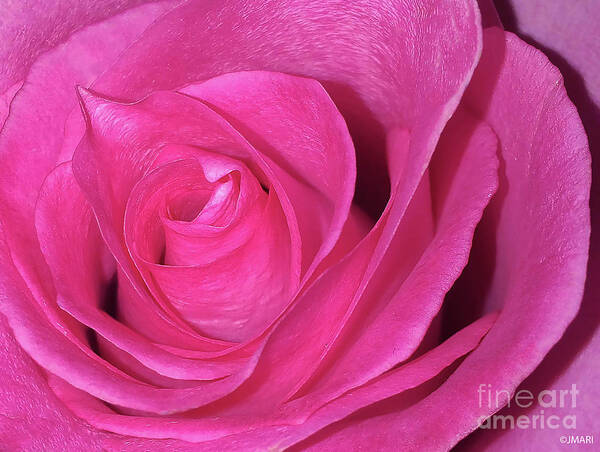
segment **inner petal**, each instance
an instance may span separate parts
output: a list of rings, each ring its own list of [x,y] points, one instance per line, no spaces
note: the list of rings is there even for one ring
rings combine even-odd
[[[190,222],[196,218],[202,211],[212,195],[212,191],[209,189],[199,189],[195,190],[187,191],[179,193],[167,202],[167,215],[169,219],[177,221]]]
[[[232,211],[231,207],[235,206],[239,192],[239,177],[234,177],[237,172],[227,174],[215,183],[211,183],[203,179],[201,183],[177,188],[166,200],[165,212],[160,215],[166,229],[175,229],[173,222],[202,224],[222,227],[226,225],[226,220],[231,219]]]
[[[198,150],[197,159],[182,159],[163,164],[143,179],[134,188],[128,201],[125,229],[126,243],[136,264],[154,297],[168,303],[191,325],[205,336],[235,342],[244,341],[256,336],[272,322],[287,304],[299,285],[299,273],[292,258],[292,244],[285,214],[275,191],[264,192],[260,182],[242,162]]]

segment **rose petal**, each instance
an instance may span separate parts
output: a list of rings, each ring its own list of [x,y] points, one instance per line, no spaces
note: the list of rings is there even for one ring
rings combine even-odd
[[[259,4],[229,1],[218,4],[209,2],[189,2],[166,15],[126,52],[120,60],[93,86],[99,91],[115,97],[133,101],[157,89],[177,89],[190,83],[211,78],[224,73],[248,70],[264,70],[300,75],[321,81],[346,119],[357,150],[359,172],[357,195],[362,206],[371,213],[380,214],[388,197],[389,185],[385,178],[385,130],[395,126],[406,127],[417,118],[431,118],[427,111],[442,104],[455,93],[463,80],[458,75],[470,71],[479,47],[479,40],[473,38],[479,25],[478,12],[475,3],[455,0],[418,2],[394,0],[385,5],[367,0],[354,1],[350,4],[342,0],[312,0],[299,3],[292,0],[270,0]]]
[[[543,409],[547,419],[554,414],[562,418],[568,414],[575,414],[577,419],[577,432],[583,433],[600,431],[599,418],[597,411],[599,368],[595,363],[600,351],[600,338],[598,327],[600,320],[600,284],[600,253],[598,232],[600,228],[600,210],[597,184],[600,168],[598,156],[600,151],[600,81],[598,69],[599,41],[595,38],[592,18],[600,15],[598,2],[517,2],[504,1],[496,3],[507,28],[515,32],[544,52],[563,74],[566,91],[576,106],[587,134],[592,155],[592,190],[590,203],[592,218],[592,229],[590,255],[584,298],[577,316],[564,335],[533,373],[519,387],[538,395],[545,389],[554,390],[571,389],[571,385],[576,384],[579,393],[575,408],[568,403],[564,408],[541,407],[536,403],[532,409],[522,410],[512,404],[511,408],[502,410],[497,414],[518,416],[525,413],[531,419]],[[558,428],[550,435],[547,430],[529,428],[506,431],[498,429],[476,431],[458,445],[468,450],[485,448],[495,450],[515,448],[515,443],[539,444],[540,448],[553,449],[558,443],[560,435],[574,434],[573,430]]]
[[[295,392],[310,377],[333,344],[362,295],[374,273],[381,270],[380,265],[423,175],[440,132],[458,102],[458,96],[465,86],[473,66],[463,72],[455,74],[454,85],[457,93],[446,98],[444,106],[410,105],[416,110],[433,108],[424,118],[416,117],[411,127],[410,141],[405,130],[390,135],[392,139],[389,149],[392,190],[390,201],[378,223],[364,240],[353,251],[349,256],[316,281],[314,285],[304,293],[270,339],[259,365],[250,382],[242,389],[246,391],[243,402],[233,400],[231,409],[236,410],[235,403],[240,402],[242,411],[251,405],[257,411],[269,409],[275,399],[284,400]],[[477,38],[469,54],[475,61],[478,55]],[[477,27],[469,28],[473,34],[477,35]],[[468,16],[467,20],[477,20],[472,16]],[[290,360],[290,356],[302,358]]]
[[[152,309],[154,304],[128,252],[122,231],[127,200],[135,184],[146,174],[154,168],[155,161],[163,150],[175,159],[171,154],[172,149],[163,147],[167,143],[183,143],[213,151],[232,152],[247,159],[260,159],[252,148],[221,118],[201,103],[181,94],[164,92],[155,94],[136,104],[131,105],[121,104],[103,99],[85,91],[83,103],[88,119],[88,132],[75,153],[73,164],[74,174],[97,216],[104,239],[117,261],[123,276],[122,285],[124,291],[119,294],[124,306],[132,309],[136,304],[144,309]],[[198,336],[191,327],[183,321],[165,301],[157,298],[167,324],[161,329],[176,328],[189,334],[194,348],[213,349],[214,341]],[[132,311],[123,312],[122,321],[143,331],[144,322]],[[285,193],[275,182],[274,189],[280,193]],[[288,226],[296,220],[288,216]],[[170,113],[177,111],[177,116],[173,117]],[[283,196],[283,204],[288,200]],[[172,345],[181,345],[177,341]],[[162,332],[160,327],[156,333]]]
[[[96,428],[124,434],[135,441],[131,436],[137,436],[143,438],[186,438],[186,440],[195,442],[210,441],[228,435],[247,431],[261,426],[265,422],[263,418],[249,416],[236,418],[208,417],[197,419],[190,419],[178,417],[152,417],[136,415],[125,415],[117,413],[98,400],[58,379],[54,377],[50,379],[51,387],[74,413],[87,421]],[[181,447],[192,446],[189,442],[177,442],[176,451]],[[197,443],[194,447],[198,447]]]
[[[134,187],[127,208],[125,228],[129,249],[133,251],[138,248],[134,242],[136,238],[142,243],[160,243],[159,235],[166,234],[166,263],[143,259],[137,266],[150,284],[155,284],[158,297],[162,293],[185,319],[209,336],[239,342],[253,338],[263,331],[283,310],[298,287],[299,269],[292,260],[291,244],[285,216],[275,192],[266,195],[252,174],[239,162],[225,160],[221,165],[227,164],[238,175],[239,193],[236,193],[239,211],[227,226],[216,229],[201,223],[163,221],[156,209],[166,201],[160,201],[172,191],[191,181],[198,181],[198,175],[203,173],[202,158],[199,154],[198,160],[182,160],[163,166],[143,179]],[[172,246],[179,246],[185,255],[181,265],[168,260]],[[218,162],[224,158],[216,156],[210,158]]]
[[[590,182],[589,159],[585,137],[580,121],[561,84],[560,75],[540,52],[525,44],[512,34],[506,34],[505,52],[498,44],[503,45],[502,30],[485,31],[484,56],[466,99],[478,110],[482,112],[499,137],[506,178],[499,187],[506,193],[493,199],[486,227],[495,227],[498,242],[495,281],[488,296],[488,309],[503,303],[503,309],[494,326],[480,345],[458,368],[441,387],[424,400],[403,411],[388,413],[342,426],[328,439],[339,444],[351,440],[354,447],[402,448],[446,449],[476,428],[482,418],[496,410],[478,402],[477,388],[482,383],[509,393],[534,369],[561,335],[576,313],[581,298],[586,266],[589,231],[588,191]],[[487,94],[491,80],[495,82],[491,100]],[[500,73],[494,59],[503,57]],[[453,406],[452,412],[439,408]],[[479,268],[488,263],[478,261]]]
[[[300,213],[306,216],[306,207],[296,213],[299,205],[314,205],[315,194],[268,159],[259,154],[231,130],[227,124],[198,101],[177,94],[159,93],[135,105],[127,105],[108,102],[86,93],[84,104],[90,120],[89,138],[80,145],[74,159],[75,174],[84,188],[99,219],[107,243],[119,261],[121,267],[141,296],[143,288],[125,252],[125,245],[120,238],[119,225],[123,223],[124,208],[122,199],[126,199],[137,181],[154,165],[161,149],[158,145],[162,143],[182,142],[209,149],[232,152],[253,163],[252,167],[261,166],[260,172],[264,174],[273,171],[269,178],[286,214],[292,243],[298,243],[314,235],[312,225],[304,220],[298,232],[295,222]],[[305,122],[314,125],[313,145],[319,140],[328,140],[319,148],[328,147],[331,155],[336,155],[336,160],[344,162],[352,158],[351,145],[344,125],[323,90],[313,82],[282,75],[276,76],[279,85],[271,86],[268,82],[274,75],[265,78],[265,94],[288,85],[297,88],[305,85],[309,87],[302,99],[312,98],[328,107],[318,110],[322,122],[330,124],[331,129],[319,130],[313,111],[307,108],[302,115],[294,115],[299,127],[306,115],[314,115]],[[323,240],[335,241],[348,214],[352,180],[339,181],[335,187],[344,187],[344,196],[339,197],[331,226]],[[87,176],[97,174],[96,166],[104,168],[100,173],[122,168],[115,177],[95,180]],[[166,129],[167,123],[162,118],[168,110],[178,111],[177,126]],[[127,119],[127,129],[120,128],[123,121],[116,124],[112,122],[113,115]],[[299,113],[297,103],[293,102],[292,89],[284,99]],[[355,165],[351,162],[341,166],[345,178]],[[204,130],[202,138],[192,133],[194,127]],[[293,261],[298,257],[297,246],[292,245]],[[322,249],[321,254],[329,252],[332,246],[331,242]],[[153,133],[149,135],[141,133],[147,127],[151,126]],[[186,109],[191,126],[185,126],[182,118],[186,118]],[[313,268],[320,262],[309,254],[308,259],[313,259]],[[130,324],[136,321],[134,317],[124,319]],[[123,134],[127,134],[127,140],[119,139]],[[169,308],[163,303],[162,307],[167,313]],[[150,147],[151,151],[135,151]],[[167,153],[171,158],[173,152],[171,148]],[[101,134],[95,134],[94,130],[101,130]],[[256,82],[264,83],[260,78]],[[328,193],[333,195],[330,187]]]
[[[495,7],[495,2],[492,0],[478,0],[478,3],[482,18],[482,24],[483,28],[494,27],[502,27],[502,24],[498,15],[498,13]]]
[[[92,357],[63,336],[62,332],[52,327],[41,317],[29,292],[10,259],[4,239],[2,237],[0,256],[3,271],[0,275],[0,281],[5,299],[0,305],[0,309],[7,319],[19,343],[37,363],[50,372],[68,381],[74,386],[110,403],[125,407],[149,412],[166,414],[188,410],[206,404],[223,397],[243,383],[255,366],[258,354],[248,361],[248,365],[234,376],[207,382],[200,382],[192,388],[178,389],[162,389],[138,382],[109,365]]]
[[[354,193],[356,172],[354,150],[345,122],[335,106],[320,84],[314,81],[268,72],[242,72],[220,76],[200,84],[187,86],[181,91],[203,100],[220,113],[258,149],[264,157],[300,181],[317,190],[321,196],[310,196],[302,186],[292,185],[288,188],[299,188],[289,194],[293,200],[302,236],[304,279],[308,279],[314,270],[337,242],[347,217]]]
[[[97,21],[108,20],[125,10],[144,3],[144,0],[120,0],[101,5],[93,1],[75,1],[67,0],[54,3],[50,5],[44,2],[32,1],[25,3],[17,2],[4,5],[3,12],[3,26],[0,32],[0,42],[12,44],[0,47],[0,91],[4,91],[11,85],[26,77],[28,70],[40,55],[58,46],[69,37],[72,33]],[[157,7],[166,10],[176,5],[177,1],[163,1],[158,3]],[[122,30],[120,35],[108,36],[112,39],[120,39],[126,30]],[[129,24],[135,29],[137,21],[133,21]]]
[[[182,439],[186,441],[202,442],[201,445],[192,446],[184,442],[129,440],[128,445],[134,449],[152,444],[154,450],[164,450],[168,447],[175,447],[179,450],[198,450],[191,447],[200,448],[204,451],[230,450],[235,447],[244,450],[255,448],[264,449],[271,447],[286,448],[313,434],[329,424],[345,417],[353,412],[374,402],[416,387],[433,378],[454,362],[477,347],[482,338],[493,324],[497,316],[490,314],[459,332],[438,347],[419,358],[387,373],[363,386],[347,393],[319,410],[305,421],[294,425],[265,426],[241,433],[235,433],[235,429],[241,425],[240,421],[246,417],[238,418],[238,426],[232,424],[236,419],[209,418],[204,420],[178,420],[169,425],[154,419],[146,419],[144,424],[140,418],[132,419],[136,434],[140,436],[153,436],[160,432],[160,436]],[[92,422],[102,428],[125,430],[119,428],[118,423],[122,416],[109,415],[90,403],[81,404],[69,403],[88,413]],[[209,435],[221,436],[219,440],[207,441]],[[252,425],[253,416],[248,416],[248,425]],[[116,439],[112,444],[119,444],[121,440]],[[231,434],[225,436],[227,428]],[[293,405],[290,411],[295,411]]]
[[[9,113],[10,106],[17,92],[21,89],[23,83],[22,81],[16,83],[8,88],[4,93],[0,95],[0,132]]]
[[[577,100],[577,105],[588,132],[598,139],[597,127],[591,127],[594,117],[597,125],[599,118],[598,107],[600,103],[600,46],[598,45],[596,24],[594,19],[600,16],[600,3],[593,1],[583,1],[575,3],[565,0],[555,0],[547,2],[537,0],[522,2],[505,0],[497,2],[498,7],[507,28],[520,34],[529,42],[534,41],[536,46],[544,51],[554,63],[561,68],[569,94]]]
[[[0,214],[12,255],[19,270],[47,315],[62,328],[63,321],[58,318],[54,304],[54,289],[39,246],[33,222],[33,212],[38,193],[45,177],[57,163],[62,144],[64,120],[77,103],[73,95],[73,88],[76,83],[88,84],[150,23],[167,8],[166,4],[146,6],[134,9],[100,24],[88,27],[77,33],[64,44],[41,57],[33,66],[22,87],[15,96],[11,104],[10,115],[6,121],[0,135],[0,164],[3,168],[0,183]]]
[[[156,372],[168,377],[196,380],[210,380],[230,375],[246,361],[217,362],[189,360],[169,353],[153,344],[140,335],[126,327],[101,310],[103,292],[98,289],[107,284],[106,270],[102,268],[108,252],[101,237],[94,217],[73,177],[70,161],[59,166],[45,179],[36,208],[36,227],[43,253],[52,273],[58,295],[57,304],[76,319],[97,332],[140,362]],[[86,348],[88,344],[80,344]]]
[[[4,364],[0,368],[0,377],[3,383],[0,389],[0,411],[2,419],[0,423],[0,436],[3,447],[9,450],[60,450],[68,452],[77,452],[83,450],[101,450],[103,442],[108,435],[82,422],[74,416],[56,396],[48,386],[44,377],[37,366],[20,346],[13,336],[4,316],[0,314],[0,347]]]
[[[437,147],[430,168],[431,187],[436,220],[435,234],[423,248],[412,249],[417,242],[415,230],[424,229],[422,214],[411,217],[409,211],[403,221],[404,227],[395,239],[393,254],[388,257],[394,261],[387,264],[394,269],[393,275],[384,273],[376,276],[388,282],[385,293],[377,285],[365,294],[364,304],[353,314],[337,344],[311,385],[303,390],[304,398],[317,400],[329,398],[380,374],[413,354],[422,340],[435,315],[439,312],[444,296],[467,263],[474,230],[497,186],[496,138],[490,128],[463,111],[458,111],[448,124]],[[390,291],[389,281],[397,280],[398,288]],[[412,255],[418,260],[415,266]]]

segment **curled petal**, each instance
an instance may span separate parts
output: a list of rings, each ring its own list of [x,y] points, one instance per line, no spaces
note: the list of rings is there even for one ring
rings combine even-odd
[[[417,232],[425,229],[428,216],[415,209],[422,209],[423,200],[415,197],[389,252],[383,267],[393,269],[393,273],[378,274],[365,294],[334,348],[309,387],[303,389],[304,398],[325,399],[376,376],[410,357],[416,350],[441,307],[445,295],[467,263],[474,231],[497,185],[497,140],[490,128],[464,111],[458,111],[449,123],[436,150],[426,181],[431,184],[431,196],[434,207],[435,230],[424,246],[418,246]],[[397,288],[390,287],[389,280],[397,280]],[[388,284],[378,283],[379,277]]]
[[[164,376],[194,380],[207,380],[220,378],[231,374],[241,366],[239,361],[223,362],[198,361],[181,358],[158,347],[139,334],[129,329],[102,310],[105,287],[115,270],[114,265],[101,237],[91,211],[72,174],[70,161],[58,166],[46,179],[36,206],[36,227],[43,253],[52,273],[57,293],[57,304],[85,326],[90,328],[143,364]],[[85,347],[85,339],[80,344]]]
[[[291,417],[292,422],[286,422],[284,416],[279,424],[269,425],[268,421],[256,422],[258,418],[253,415],[229,418],[209,418],[198,420],[178,419],[167,426],[160,420],[136,418],[132,419],[136,434],[142,437],[160,437],[177,438],[185,441],[156,441],[155,447],[176,447],[181,450],[192,450],[215,451],[236,448],[243,450],[252,448],[289,447],[314,434],[328,425],[376,402],[397,394],[401,394],[427,383],[477,347],[497,318],[497,314],[489,314],[460,331],[436,348],[414,361],[401,366],[362,386],[346,393],[317,411],[309,417]],[[123,417],[103,413],[102,407],[95,407],[89,402],[85,404],[68,403],[77,409],[87,413],[86,417],[92,419],[92,423],[98,427],[126,431],[117,425]],[[145,440],[139,439],[127,444],[133,447],[142,447],[148,444]],[[288,416],[293,415],[299,407],[293,403],[286,407]],[[242,432],[235,432],[245,423],[253,427]],[[119,440],[115,439],[113,444],[119,444]],[[211,436],[217,436],[212,440],[207,440]],[[192,445],[186,441],[200,443]]]
[[[348,440],[354,447],[373,443],[382,448],[447,448],[478,427],[481,421],[499,409],[508,400],[501,400],[498,406],[479,403],[477,389],[482,382],[509,395],[539,363],[561,336],[576,313],[581,300],[586,273],[587,252],[590,229],[589,212],[590,162],[585,135],[575,108],[566,95],[559,73],[540,52],[513,35],[497,29],[485,31],[484,55],[465,100],[469,106],[482,115],[498,136],[501,149],[501,176],[499,190],[486,211],[479,234],[496,236],[496,252],[479,254],[465,270],[467,287],[477,287],[474,283],[492,268],[492,280],[483,304],[484,309],[493,310],[501,306],[502,310],[493,327],[478,347],[436,391],[406,410],[338,425],[328,440],[337,444]],[[439,407],[455,407],[451,415]],[[468,292],[463,292],[462,302],[469,303]]]
[[[68,41],[43,55],[33,64],[23,84],[11,103],[10,113],[0,134],[0,165],[3,169],[0,186],[0,213],[8,242],[16,264],[40,303],[45,303],[42,298],[52,299],[54,295],[51,279],[40,251],[32,218],[39,190],[46,176],[58,163],[63,143],[65,120],[73,109],[77,108],[77,101],[73,94],[73,88],[76,84],[89,85],[149,24],[170,7],[167,3],[148,5],[133,9],[101,23],[87,27],[72,36]],[[26,62],[27,58],[15,52],[21,62]],[[2,46],[11,52],[13,46]],[[66,154],[73,155],[72,147]],[[53,24],[49,29],[56,30]]]
[[[218,111],[257,148],[283,178],[286,173],[299,180],[303,184],[288,184],[288,191],[298,219],[302,238],[303,273],[307,279],[325,256],[332,250],[339,237],[347,217],[353,199],[356,173],[354,148],[343,118],[321,85],[316,81],[267,72],[240,72],[217,77],[203,83],[187,86],[181,91],[199,98]]]
[[[163,294],[184,318],[209,336],[238,341],[255,337],[271,323],[289,302],[299,283],[299,269],[294,267],[290,240],[285,217],[275,191],[267,196],[253,176],[241,163],[228,162],[235,174],[213,189],[212,195],[196,194],[204,182],[202,160],[199,155],[200,162],[193,160],[182,160],[163,166],[143,179],[134,187],[128,204],[125,225],[129,249],[147,258],[137,257],[139,267],[150,287],[154,288],[157,297]],[[198,196],[210,197],[201,211],[193,210],[192,221],[175,220],[168,217],[169,203],[173,204],[172,197],[191,192]],[[227,197],[235,196],[234,200],[222,199],[221,203],[232,204],[234,211],[223,226],[205,222],[216,197],[224,196],[218,191],[227,182]],[[142,251],[135,240],[139,241],[144,248],[154,247],[163,242],[164,262],[158,260],[161,253]],[[218,173],[219,180],[229,177]],[[212,160],[224,160],[215,156]]]

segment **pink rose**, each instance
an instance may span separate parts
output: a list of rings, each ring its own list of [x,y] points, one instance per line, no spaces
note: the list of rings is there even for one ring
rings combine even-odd
[[[558,73],[543,53],[502,28],[492,3],[469,1],[168,1],[68,2],[11,6],[0,23],[0,125],[0,302],[4,381],[0,398],[0,442],[9,450],[447,450],[460,442],[462,448],[518,447],[534,438],[547,449],[574,435],[593,434],[595,426],[590,364],[598,355],[567,328],[577,314],[584,293],[590,229],[590,160],[586,133]],[[511,402],[518,390],[570,389],[572,383],[580,386],[577,430],[565,424],[545,436],[532,428],[485,430],[486,422],[499,414],[539,416],[545,401],[518,411]],[[590,341],[597,323],[575,319]],[[592,26],[589,17],[573,16],[573,26]],[[560,43],[582,67],[586,58]],[[584,110],[586,126],[594,128],[593,117]],[[548,411],[564,417],[564,406]]]

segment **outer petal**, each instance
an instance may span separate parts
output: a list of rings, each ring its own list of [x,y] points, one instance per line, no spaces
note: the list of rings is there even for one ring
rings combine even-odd
[[[2,25],[0,32],[0,91],[3,91],[11,85],[25,78],[30,67],[42,53],[51,49],[67,39],[70,34],[81,28],[101,20],[109,18],[129,8],[145,3],[145,0],[114,0],[100,3],[92,1],[66,0],[55,1],[51,5],[46,2],[33,0],[24,2],[13,2],[2,5]]]
[[[576,407],[541,408],[537,403],[532,409],[525,410],[514,407],[500,411],[502,415],[539,415],[542,408],[546,416],[573,414],[577,415],[577,428],[573,430],[541,430],[537,429],[515,430],[484,430],[475,432],[459,445],[468,450],[479,450],[484,447],[490,450],[508,450],[518,444],[535,444],[550,450],[560,447],[559,436],[563,434],[591,434],[600,431],[598,411],[600,368],[596,363],[600,352],[600,303],[600,234],[600,199],[598,185],[600,178],[600,56],[600,43],[593,18],[600,17],[600,3],[593,1],[572,2],[557,0],[551,2],[531,1],[522,2],[509,0],[495,2],[506,28],[517,33],[524,39],[543,51],[561,71],[568,94],[577,107],[588,136],[592,158],[593,186],[591,195],[592,233],[585,294],[580,311],[561,339],[531,376],[526,379],[519,388],[538,394],[545,389],[552,390],[570,389],[574,383],[579,391]]]
[[[518,34],[527,41],[542,49],[552,62],[560,68],[565,78],[565,85],[571,97],[575,100],[593,147],[599,144],[600,134],[598,127],[600,120],[600,45],[597,38],[597,19],[600,15],[600,4],[593,0],[583,0],[576,2],[565,0],[554,0],[550,2],[539,0],[518,1],[512,0],[497,0],[496,4],[505,27]]]
[[[586,138],[575,110],[566,96],[558,71],[549,65],[546,57],[511,34],[506,35],[506,52],[495,46],[503,41],[500,29],[486,32],[485,53],[467,97],[467,102],[482,113],[498,135],[502,148],[505,176],[485,222],[487,226],[497,228],[498,247],[495,265],[494,283],[487,298],[488,306],[503,306],[503,310],[495,325],[474,353],[467,358],[439,389],[422,401],[403,411],[389,413],[339,426],[328,441],[353,441],[353,447],[376,443],[378,447],[398,450],[429,449],[447,449],[478,426],[482,416],[490,415],[494,410],[478,403],[477,387],[482,383],[510,392],[538,365],[546,353],[560,337],[578,309],[584,284],[589,232],[588,202],[590,178]],[[499,75],[493,59],[504,55]],[[485,95],[491,81],[496,83],[490,100]],[[473,267],[487,265],[478,261]],[[439,409],[451,406],[453,411]]]
[[[271,0],[260,2],[229,0],[224,2],[192,0],[166,16],[125,53],[120,61],[95,84],[94,89],[114,97],[135,100],[156,89],[173,89],[225,73],[246,70],[264,70],[300,75],[321,81],[346,119],[358,152],[358,200],[368,212],[379,214],[388,198],[388,182],[381,177],[385,172],[385,149],[386,130],[394,126],[409,127],[414,121],[435,122],[435,115],[429,114],[455,95],[478,56],[480,42],[476,37],[479,19],[477,8],[471,1],[447,0],[408,1],[390,0],[385,2],[332,0],[318,1]]]
[[[244,432],[231,434],[212,441],[206,441],[192,446],[182,442],[160,441],[162,442],[127,441],[134,451],[152,444],[157,450],[165,450],[169,447],[177,446],[178,450],[216,451],[224,450],[274,449],[285,449],[334,422],[378,400],[397,394],[401,394],[414,389],[418,392],[420,386],[427,383],[475,348],[496,319],[496,314],[490,314],[462,330],[433,350],[418,359],[390,371],[360,387],[348,392],[320,409],[307,419],[300,422],[284,422],[280,425],[263,426]],[[205,433],[207,422],[213,422],[212,418],[202,421],[193,421],[179,420],[175,426],[162,426],[161,430],[170,436],[183,438],[189,441],[200,441],[210,433],[210,429]],[[115,425],[119,417],[102,415],[100,410],[95,407],[95,419],[102,425]],[[141,420],[135,419],[140,436],[151,434],[150,424],[143,425]],[[122,441],[116,440],[107,442],[114,446]],[[217,417],[215,424],[223,424],[223,420]],[[327,450],[336,449],[330,445]],[[254,415],[248,418],[254,420]]]
[[[33,212],[38,193],[44,179],[57,163],[63,142],[65,120],[71,110],[77,106],[73,93],[75,83],[90,84],[98,75],[141,31],[167,8],[166,4],[157,4],[134,9],[109,21],[86,28],[72,37],[68,42],[43,56],[33,67],[23,85],[11,103],[10,114],[0,134],[0,217],[16,264],[38,301],[47,311],[52,310],[54,291],[47,269],[40,252],[33,222]]]
[[[3,383],[0,389],[0,438],[3,448],[10,450],[61,450],[67,452],[77,452],[84,450],[101,452],[103,443],[108,435],[100,432],[77,419],[56,396],[49,387],[44,376],[38,367],[27,355],[15,339],[3,315],[0,315],[0,348],[3,354],[3,364],[0,368],[0,377]]]
[[[326,398],[357,385],[406,360],[416,351],[442,304],[445,295],[467,263],[474,230],[497,185],[497,141],[491,129],[463,111],[458,111],[449,123],[436,150],[427,176],[430,181],[436,221],[435,231],[425,246],[419,246],[416,251],[411,247],[416,241],[414,229],[424,228],[422,214],[410,219],[411,224],[400,231],[395,239],[396,253],[390,256],[387,264],[393,273],[384,273],[381,277],[387,281],[397,279],[397,286],[381,292],[381,283],[365,294],[366,302],[353,315],[332,352],[310,385],[304,389],[305,399]]]

